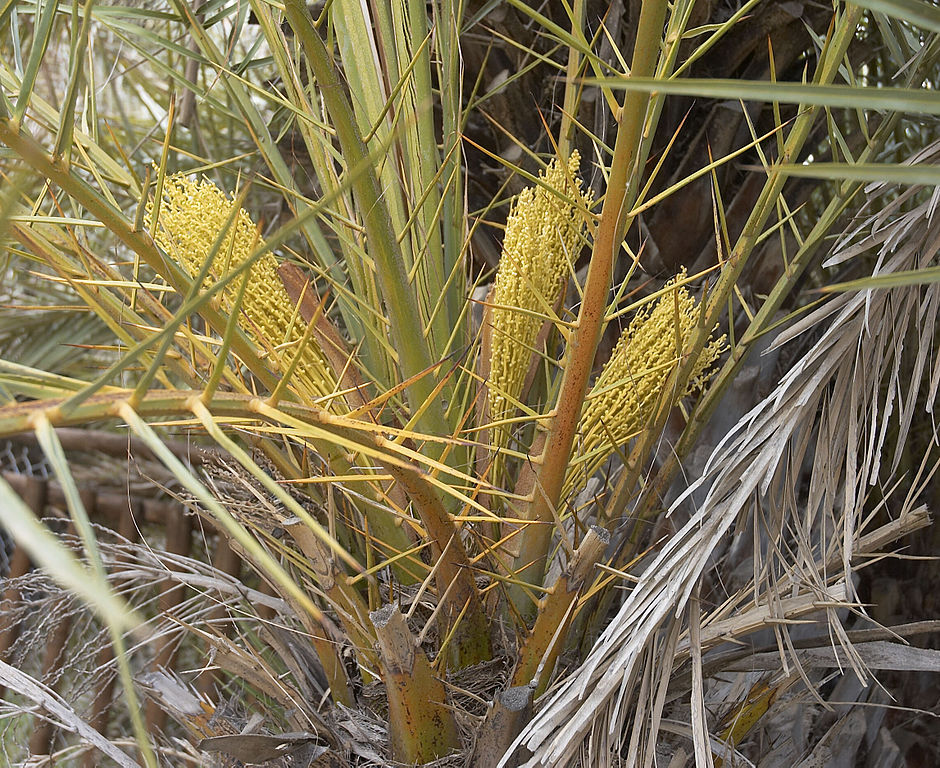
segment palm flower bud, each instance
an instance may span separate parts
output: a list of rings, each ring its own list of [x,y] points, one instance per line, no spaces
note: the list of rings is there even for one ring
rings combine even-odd
[[[577,177],[580,158],[578,152],[573,152],[565,168],[555,161],[540,175],[541,185],[525,189],[516,200],[507,220],[501,258],[490,298],[491,352],[488,403],[490,418],[495,422],[510,416],[516,411],[539,333],[545,321],[550,318],[566,283],[570,264],[579,250],[585,210],[590,206],[590,196],[581,192],[581,181]],[[504,426],[495,428],[492,440],[494,446],[505,445],[509,432]]]
[[[245,263],[263,243],[248,213],[240,208],[230,225],[234,204],[211,180],[193,181],[178,173],[166,179],[155,239],[162,248],[179,262],[193,278],[198,274],[211,254],[220,233],[228,226],[224,241],[215,254],[205,282],[210,286]],[[307,399],[330,396],[336,389],[335,377],[325,357],[311,337],[303,341],[306,325],[295,309],[278,275],[276,259],[269,251],[256,260],[251,268],[238,319],[239,324],[268,356],[281,374],[288,370],[298,349],[302,352],[291,376],[290,387]],[[234,309],[241,278],[235,278],[220,292],[219,299],[222,309],[230,314]],[[153,206],[148,205],[148,225]]]
[[[702,387],[710,374],[709,368],[725,348],[726,336],[708,341],[697,359],[686,389],[681,392],[667,393],[663,391],[668,377],[681,361],[681,354],[699,320],[699,310],[695,300],[683,285],[675,285],[686,278],[684,269],[663,287],[668,291],[661,298],[639,310],[620,338],[587,398],[582,414],[580,456],[589,477],[612,452],[642,430],[653,416],[660,397],[670,397],[673,405],[686,395]]]

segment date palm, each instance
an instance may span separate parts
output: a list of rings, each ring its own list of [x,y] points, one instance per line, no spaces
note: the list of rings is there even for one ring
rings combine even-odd
[[[930,522],[922,500],[937,467],[935,428],[914,416],[933,409],[937,388],[936,85],[939,19],[930,3],[883,0],[827,7],[765,1],[727,7],[693,2],[455,3],[186,3],[134,6],[12,2],[0,12],[0,160],[8,316],[0,365],[0,437],[32,436],[61,494],[65,527],[43,519],[4,481],[2,526],[37,568],[8,581],[9,621],[20,635],[0,664],[11,711],[8,752],[32,707],[59,724],[58,758],[134,766],[185,763],[569,765],[616,765],[691,754],[700,766],[751,757],[796,762],[755,737],[823,683],[801,645],[821,646],[864,680],[875,657],[853,577],[860,563]],[[61,429],[124,434],[142,494],[173,500],[160,525],[119,526],[90,510],[76,457]],[[29,654],[43,645],[42,599],[65,621],[55,685]],[[743,672],[735,648],[744,641],[778,651],[769,673]],[[57,341],[85,346],[72,357],[30,350],[54,326]],[[824,626],[808,636],[786,627],[811,620]],[[118,677],[124,696],[116,700],[102,681]],[[910,670],[933,661],[912,653]]]

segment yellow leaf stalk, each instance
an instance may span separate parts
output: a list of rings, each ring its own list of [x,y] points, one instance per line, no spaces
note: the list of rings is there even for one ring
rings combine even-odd
[[[525,189],[516,200],[507,220],[501,258],[490,297],[491,350],[488,407],[491,421],[498,424],[492,431],[491,442],[494,449],[505,446],[508,441],[509,427],[499,422],[510,417],[516,412],[535,349],[536,341],[544,323],[553,317],[556,304],[566,284],[571,263],[580,249],[585,212],[590,207],[590,195],[583,194],[578,173],[580,156],[574,151],[564,167],[554,160],[540,176],[541,185]]]
[[[687,277],[684,269],[666,284],[664,295],[655,302],[639,310],[622,335],[586,399],[581,420],[579,458],[571,464],[581,477],[592,475],[615,449],[643,430],[653,416],[660,397],[668,397],[672,405],[691,392],[702,387],[710,374],[709,368],[726,346],[726,336],[710,339],[697,360],[685,391],[669,393],[663,391],[667,378],[681,361],[680,357],[701,315],[695,300],[681,283]],[[573,472],[569,472],[569,488],[573,479]]]
[[[337,389],[335,376],[321,350],[310,336],[304,341],[306,324],[295,309],[277,273],[277,259],[270,253],[265,253],[252,266],[237,322],[270,358],[278,372],[285,374],[299,348],[301,356],[294,369],[288,386],[308,402],[333,395]],[[158,244],[195,278],[212,252],[215,242],[231,217],[234,204],[211,180],[193,181],[178,173],[166,179],[155,238]],[[263,243],[247,211],[240,209],[228,229],[225,239],[215,255],[206,280],[208,286],[244,264]],[[237,278],[224,288],[219,297],[222,308],[229,313],[233,310],[241,279]],[[152,212],[152,203],[148,208],[148,226]]]

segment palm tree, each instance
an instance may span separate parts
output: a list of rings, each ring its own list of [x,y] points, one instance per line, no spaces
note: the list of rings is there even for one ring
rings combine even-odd
[[[6,456],[2,524],[11,541],[0,634],[4,748],[11,763],[48,758],[78,764],[477,765],[745,764],[854,759],[863,747],[893,766],[881,698],[862,689],[876,669],[935,669],[935,652],[901,644],[937,625],[881,620],[864,580],[904,537],[930,524],[926,503],[939,458],[933,412],[937,388],[937,61],[940,14],[925,1],[865,0],[859,4],[641,2],[502,3],[396,2],[173,3],[130,7],[10,1],[0,12],[0,159],[5,266],[0,425]],[[813,717],[816,730],[802,738],[776,739],[797,717]],[[826,700],[859,702],[829,720]]]

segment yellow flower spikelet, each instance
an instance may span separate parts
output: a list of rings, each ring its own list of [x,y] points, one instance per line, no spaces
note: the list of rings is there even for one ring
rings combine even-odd
[[[685,280],[686,273],[684,269],[663,287],[669,291],[654,303],[640,309],[622,335],[587,398],[581,420],[580,458],[587,466],[579,470],[590,476],[612,452],[642,430],[650,420],[667,379],[675,367],[680,364],[680,356],[699,320],[700,312],[695,300],[684,287],[675,283]],[[672,405],[691,392],[702,387],[710,374],[709,368],[726,347],[726,336],[709,340],[696,362],[686,390],[672,395]]]
[[[166,178],[156,234],[156,242],[195,278],[211,254],[215,242],[232,214],[234,203],[210,180],[194,181],[179,174]],[[251,266],[238,323],[258,345],[260,351],[274,361],[276,370],[283,374],[289,367],[306,331],[306,322],[298,315],[277,273],[277,261],[271,253],[265,253]],[[263,244],[248,213],[241,208],[229,227],[224,241],[216,253],[205,282],[207,288],[245,263],[253,252]],[[302,349],[302,355],[293,372],[289,386],[307,399],[330,396],[337,390],[335,377],[324,355],[312,338],[308,338]],[[217,295],[222,309],[229,313],[233,310],[242,277],[238,276]],[[151,226],[152,204],[148,204],[147,225]]]
[[[578,173],[580,158],[578,152],[572,152],[566,167],[554,160],[540,176],[543,185],[527,188],[517,198],[507,220],[501,258],[490,298],[491,352],[488,403],[491,420],[498,421],[512,415],[516,410],[537,337],[545,319],[550,317],[567,279],[570,264],[580,249],[585,210],[590,207],[590,195],[583,194]],[[508,439],[508,428],[496,428],[492,437],[493,446],[504,446]]]

